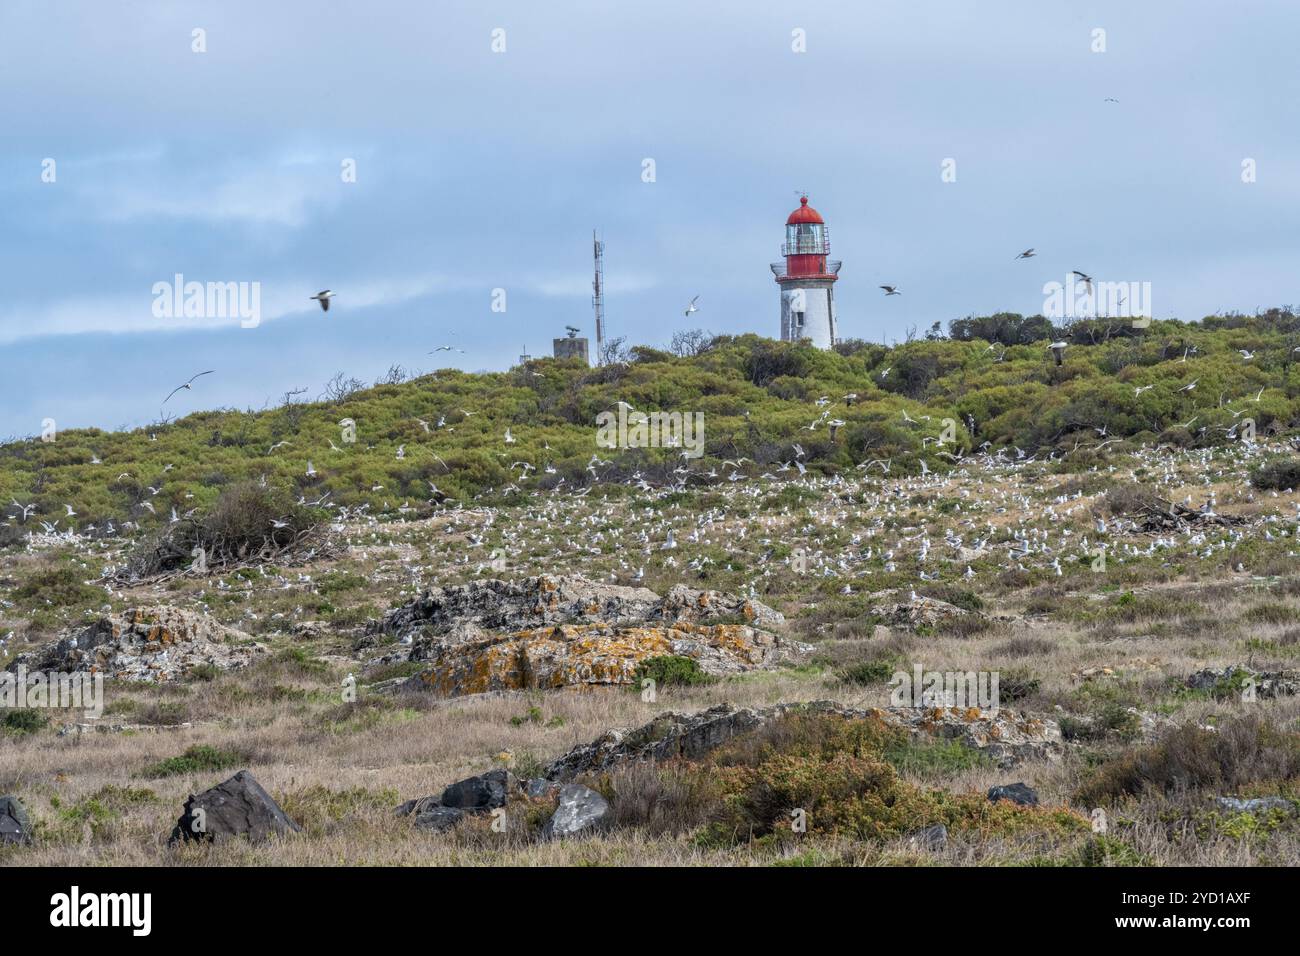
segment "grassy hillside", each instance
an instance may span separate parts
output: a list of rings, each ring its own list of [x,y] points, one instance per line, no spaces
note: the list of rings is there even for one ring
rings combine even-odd
[[[690,468],[707,473],[718,460],[748,457],[744,471],[755,474],[795,457],[799,443],[808,469],[830,475],[869,459],[889,459],[896,475],[949,468],[954,447],[936,444],[943,418],[955,422],[957,451],[968,452],[984,444],[1044,456],[1070,454],[1076,466],[1104,439],[1191,446],[1221,444],[1238,437],[1232,426],[1251,418],[1259,431],[1287,429],[1300,419],[1300,318],[1285,309],[1254,316],[1211,317],[1198,324],[1159,320],[1144,330],[1094,320],[1058,331],[1039,318],[1004,315],[958,320],[949,332],[893,347],[850,341],[831,352],[749,336],[716,338],[697,354],[682,357],[647,347],[633,348],[626,363],[593,369],[576,362],[539,359],[504,373],[474,374],[447,369],[407,382],[360,389],[337,400],[291,404],[267,411],[214,410],[131,432],[64,430],[54,442],[22,441],[0,446],[0,500],[36,504],[27,524],[60,518],[59,531],[67,527],[66,505],[73,505],[77,528],[131,519],[146,527],[211,503],[225,485],[260,477],[312,500],[328,492],[331,502],[389,512],[405,506],[418,512],[442,501],[503,500],[532,489],[599,484],[606,490],[638,473],[656,485],[681,480],[679,452],[672,449],[603,450],[595,444],[595,416],[623,400],[638,409],[704,413],[706,456]],[[1071,341],[1063,366],[1056,368],[1046,344],[1062,334]],[[355,423],[356,442],[344,441],[345,418]],[[518,461],[535,467],[522,482]],[[845,421],[832,437],[828,421]],[[589,465],[596,452],[606,464]]]

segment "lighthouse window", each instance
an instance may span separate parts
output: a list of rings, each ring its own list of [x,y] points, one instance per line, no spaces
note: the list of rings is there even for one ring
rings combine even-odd
[[[824,234],[822,224],[802,223],[787,226],[787,242],[789,254],[821,254],[824,250]]]

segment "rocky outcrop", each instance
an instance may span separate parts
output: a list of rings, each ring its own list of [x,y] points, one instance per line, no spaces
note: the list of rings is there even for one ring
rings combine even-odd
[[[104,674],[106,678],[156,683],[184,679],[196,666],[213,666],[223,670],[246,665],[265,649],[244,632],[229,628],[204,615],[168,606],[134,608],[101,618],[94,623],[51,644],[15,659],[8,668],[13,671],[21,663],[30,671],[86,671]]]
[[[890,590],[874,593],[872,613],[888,625],[913,629],[921,627],[932,628],[959,618],[967,617],[973,613],[950,603],[911,592]]]
[[[561,784],[540,777],[523,782],[506,770],[498,769],[448,785],[439,795],[409,800],[395,809],[395,815],[413,817],[413,828],[434,832],[450,830],[468,816],[487,814],[507,806],[512,801],[554,801],[555,809],[541,831],[541,837],[546,840],[566,838],[601,828],[610,819],[611,807],[600,793],[579,784]]]
[[[489,580],[433,590],[386,617],[378,629],[409,639],[409,660],[428,662],[428,667],[405,684],[410,689],[430,689],[445,697],[508,690],[631,683],[638,664],[647,658],[668,655],[690,657],[707,673],[725,676],[801,658],[810,648],[767,629],[785,624],[782,615],[756,601],[717,592],[676,586],[663,599],[648,589],[604,585],[578,577],[539,577],[516,582]]]
[[[504,806],[520,789],[519,781],[508,770],[498,769],[448,785],[440,794],[406,801],[394,810],[397,816],[413,816],[415,828],[438,832],[452,828],[467,814],[482,814]]]
[[[170,840],[172,844],[182,841],[222,842],[241,837],[256,842],[300,831],[298,824],[291,820],[248,771],[244,770],[211,789],[188,798]]]
[[[724,675],[773,666],[801,655],[804,647],[773,634],[743,625],[610,626],[598,624],[569,624],[505,635],[490,635],[431,643],[422,650],[429,667],[406,683],[408,688],[427,688],[445,696],[531,688],[552,689],[578,685],[611,685],[632,683],[638,663],[650,657],[675,655],[693,658],[707,674]]]
[[[1293,801],[1277,796],[1244,799],[1235,797],[1219,796],[1216,801],[1217,805],[1220,809],[1228,812],[1247,813],[1267,812],[1276,810],[1288,814],[1295,814],[1298,806]]]
[[[1252,684],[1257,698],[1268,699],[1293,696],[1300,692],[1300,670],[1285,670],[1269,672],[1259,671],[1244,665],[1233,664],[1221,670],[1205,669],[1191,674],[1186,680],[1186,685],[1189,689],[1207,691],[1218,697],[1238,697]]]
[[[995,712],[969,708],[944,707],[926,708],[892,707],[870,711],[888,724],[906,730],[913,740],[932,739],[952,740],[985,755],[1000,768],[1006,769],[1031,760],[1056,760],[1064,752],[1060,725],[1051,718],[1001,708]]]
[[[541,576],[516,581],[492,579],[432,589],[404,606],[388,612],[378,626],[386,633],[401,635],[417,630],[427,634],[444,635],[470,624],[480,631],[513,631],[537,628],[544,625],[583,621],[616,624],[643,620],[660,602],[658,595],[648,589],[602,584],[574,576]]]
[[[848,719],[875,719],[906,732],[914,739],[951,739],[989,756],[1000,767],[1009,767],[1030,759],[1056,759],[1062,751],[1060,729],[1054,720],[1012,712],[1004,708],[995,713],[976,709],[891,707],[857,710],[843,707],[830,700],[753,709],[723,704],[695,714],[664,713],[637,729],[611,729],[591,743],[579,746],[559,758],[547,768],[547,779],[572,780],[580,775],[604,773],[626,763],[639,760],[695,759],[736,737],[793,714],[839,715]]]
[[[32,843],[31,827],[28,817],[22,804],[18,797],[11,795],[0,796],[0,844],[28,844]]]

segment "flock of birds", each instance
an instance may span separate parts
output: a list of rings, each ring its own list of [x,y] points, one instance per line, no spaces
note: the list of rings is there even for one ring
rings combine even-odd
[[[482,551],[512,555],[544,569],[590,570],[616,581],[642,582],[650,566],[656,573],[704,576],[723,569],[742,577],[749,593],[768,592],[789,576],[789,563],[776,555],[796,548],[802,574],[842,579],[841,593],[853,594],[872,574],[906,572],[918,583],[1016,569],[1063,574],[1062,561],[1107,546],[1121,562],[1181,550],[1206,560],[1257,533],[1268,540],[1294,537],[1300,515],[1277,511],[1248,525],[1184,529],[1182,536],[1141,536],[1130,522],[1096,517],[1096,505],[1077,492],[1042,500],[1040,481],[1048,464],[1083,448],[1112,444],[1105,423],[1074,423],[1077,431],[1095,431],[1095,441],[1076,440],[1073,449],[994,448],[989,441],[974,445],[979,423],[965,416],[971,448],[920,433],[920,450],[897,470],[894,457],[868,457],[843,474],[821,474],[798,441],[787,442],[788,453],[763,466],[744,456],[697,463],[685,448],[674,466],[649,475],[593,453],[585,467],[590,479],[581,487],[568,486],[544,444],[540,461],[511,460],[509,484],[460,500],[427,477],[428,496],[419,503],[340,505],[327,492],[311,502],[302,494],[298,503],[333,513],[333,530],[364,550],[389,528],[441,521],[448,544],[435,561],[403,561],[405,583],[414,589],[439,570],[481,574],[498,568]],[[1141,447],[1126,460],[1127,481],[1141,468],[1153,490],[1199,483],[1207,487],[1200,511],[1212,514],[1216,503],[1212,482],[1242,483],[1246,466],[1263,447],[1251,439],[1215,449],[1183,451],[1169,446]],[[25,525],[35,517],[46,543],[103,540],[140,527],[136,519],[77,527],[72,502],[58,518],[38,514],[36,503],[13,500],[7,522]],[[861,397],[851,393],[816,398],[817,415],[802,429],[814,433],[824,428],[833,442]],[[654,507],[657,499],[701,486],[722,490],[726,503],[694,512]],[[163,491],[165,477],[149,487],[137,510],[176,523],[195,514],[172,502],[167,516],[151,501]],[[1215,427],[1238,439],[1238,420],[1266,389],[1235,402],[1218,401],[1233,423]],[[455,425],[444,411],[433,420],[415,419],[425,436],[452,430],[478,412],[463,408]],[[633,487],[631,501],[587,500],[593,486],[612,481]],[[785,486],[807,491],[805,504],[754,507]],[[933,431],[932,416],[901,409],[901,423],[920,432]],[[217,370],[198,372],[168,392],[163,405]],[[309,574],[295,581],[277,574],[270,587],[312,589]],[[518,439],[506,424],[498,454],[509,459]],[[451,469],[429,444],[421,441],[418,449],[450,473]],[[507,507],[487,504],[499,495],[522,495]],[[327,311],[334,293],[327,289],[312,297]],[[1201,381],[1194,377],[1175,390],[1190,396]],[[933,503],[942,496],[952,502],[952,510],[937,514]],[[303,476],[312,480],[321,474],[308,456]],[[267,455],[295,444],[284,438],[267,447]],[[409,455],[406,441],[392,452],[399,462]],[[1133,385],[1134,398],[1162,385]],[[932,470],[933,457],[947,458],[950,468]],[[893,369],[886,367],[872,374],[883,384]],[[345,451],[330,438],[326,456]],[[698,311],[699,296],[693,297],[684,314]],[[1028,260],[1038,253],[1030,247],[1015,257]],[[1250,363],[1256,354],[1242,348],[1240,359]],[[368,489],[377,496],[386,490],[379,481]],[[1201,416],[1199,412],[1181,425],[1190,429]],[[1092,276],[1074,273],[1091,290]],[[463,350],[444,344],[430,353]],[[895,286],[881,286],[887,295],[901,294]],[[1188,345],[1179,362],[1198,352]],[[218,591],[235,586],[218,578]],[[1122,478],[1113,464],[1107,477]]]
[[[1086,287],[1088,296],[1092,296],[1094,292],[1094,277],[1078,270],[1072,270],[1072,275]],[[1032,247],[1024,250],[1014,257],[1014,260],[1026,260],[1036,257],[1039,253]],[[879,285],[886,296],[901,295],[901,289],[894,285]]]
[[[660,505],[680,485],[655,487],[637,473],[620,480],[636,490],[632,498],[601,499],[535,487],[519,504],[504,506],[431,497],[432,513],[406,505],[381,518],[366,504],[348,507],[321,500],[307,503],[332,511],[332,528],[354,560],[375,566],[374,587],[390,586],[411,597],[430,585],[480,576],[523,576],[541,573],[571,573],[618,583],[694,579],[757,597],[811,588],[853,596],[910,580],[913,593],[927,582],[961,583],[968,588],[1012,570],[1060,577],[1104,549],[1110,562],[1155,561],[1168,565],[1224,559],[1234,572],[1249,571],[1234,555],[1238,546],[1255,539],[1281,543],[1288,556],[1300,556],[1293,544],[1300,527],[1300,503],[1271,491],[1274,508],[1245,491],[1237,501],[1253,505],[1253,519],[1236,525],[1192,524],[1178,531],[1146,534],[1133,518],[1106,515],[1098,495],[1044,483],[1045,462],[1004,449],[975,451],[944,474],[897,475],[887,461],[869,462],[849,473],[826,476],[805,469],[798,447],[791,461],[754,476],[740,473],[748,459],[726,461],[722,469],[683,470],[682,479],[720,477],[715,502],[698,509]],[[1146,447],[1094,473],[1119,486],[1142,478],[1142,487],[1214,516],[1224,484],[1239,489],[1243,475],[1264,450],[1256,444],[1191,450]],[[248,600],[242,614],[251,621],[263,614],[253,599],[262,592],[314,593],[319,582],[303,570],[263,569],[206,580],[192,599],[206,610],[213,591]],[[771,497],[785,486],[806,492],[798,504]],[[266,615],[276,619],[302,617],[302,606]],[[597,477],[610,463],[592,456],[591,471]],[[111,565],[104,570],[103,587],[113,594]],[[521,479],[534,469],[519,461]]]

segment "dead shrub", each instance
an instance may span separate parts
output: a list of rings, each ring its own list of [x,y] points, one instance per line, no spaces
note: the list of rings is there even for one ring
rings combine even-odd
[[[316,512],[296,504],[287,490],[251,481],[231,486],[223,491],[207,514],[171,523],[139,546],[128,562],[126,576],[135,579],[188,568],[200,561],[211,570],[280,558],[314,541],[322,524]]]
[[[1089,806],[1112,803],[1125,796],[1139,796],[1149,790],[1172,796],[1203,789],[1213,789],[1221,793],[1234,791],[1244,785],[1288,781],[1300,774],[1300,743],[1294,735],[1285,733],[1255,715],[1227,721],[1212,731],[1190,724],[1173,729],[1154,744],[1130,750],[1098,769],[1078,790],[1077,799]]]

